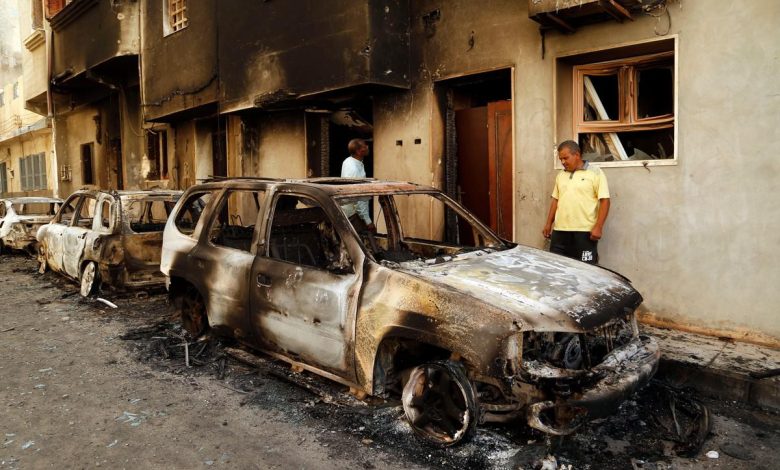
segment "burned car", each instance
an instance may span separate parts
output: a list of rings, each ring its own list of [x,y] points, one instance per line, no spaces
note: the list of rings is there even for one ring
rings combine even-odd
[[[81,190],[75,192],[67,199],[49,224],[41,226],[37,233],[39,248],[38,255],[42,271],[49,268],[79,282],[81,295],[86,296],[96,293],[102,283],[117,288],[163,286],[165,278],[159,271],[160,254],[163,232],[168,216],[180,196],[182,191],[119,191]]]
[[[41,197],[15,197],[17,198],[0,199],[0,254],[6,250],[25,250],[32,254],[36,253],[37,249],[36,233],[39,227],[50,221],[63,201],[57,198]]]
[[[649,381],[658,366],[659,352],[655,339],[639,334],[634,312],[643,299],[626,278],[609,270],[502,240],[463,207],[436,189],[408,183],[323,178],[306,180],[230,179],[190,187],[175,208],[165,228],[161,268],[169,280],[169,296],[186,329],[196,337],[206,332],[233,337],[255,349],[353,388],[354,393],[400,397],[412,430],[428,442],[445,447],[471,437],[478,423],[523,421],[547,434],[562,435],[573,432],[584,420],[611,414],[628,395]],[[358,230],[348,217],[358,204],[368,204],[376,230]]]

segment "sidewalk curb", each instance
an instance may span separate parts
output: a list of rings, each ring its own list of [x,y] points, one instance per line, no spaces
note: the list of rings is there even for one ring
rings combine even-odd
[[[676,388],[690,387],[704,395],[716,399],[733,401],[769,409],[780,412],[780,382],[777,378],[755,379],[745,374],[711,368],[704,368],[697,364],[668,359],[662,357],[655,377]]]

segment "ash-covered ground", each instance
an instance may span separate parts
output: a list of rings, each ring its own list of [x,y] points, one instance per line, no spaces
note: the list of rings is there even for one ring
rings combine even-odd
[[[322,454],[322,467],[341,462],[360,468],[570,468],[574,469],[777,468],[775,449],[780,448],[779,417],[774,413],[701,398],[687,390],[678,390],[656,381],[624,403],[614,416],[589,423],[571,437],[550,439],[522,424],[480,426],[474,440],[453,448],[439,449],[420,443],[406,423],[399,401],[371,398],[361,401],[349,394],[346,387],[306,372],[294,373],[287,364],[248,351],[230,340],[208,337],[193,341],[184,333],[168,307],[165,292],[102,292],[99,296],[116,305],[116,309],[96,299],[81,299],[76,285],[52,273],[37,274],[35,261],[19,256],[4,256],[0,262],[0,290],[6,299],[0,321],[0,341],[6,358],[12,352],[20,355],[37,342],[24,341],[28,326],[17,327],[25,310],[27,322],[41,316],[41,325],[55,324],[55,328],[33,328],[40,343],[40,332],[62,338],[62,328],[77,323],[80,329],[67,340],[78,343],[80,334],[100,338],[108,352],[95,347],[94,355],[108,354],[84,365],[96,369],[107,368],[124,387],[155,390],[161,398],[175,394],[208,395],[209,404],[218,403],[226,420],[211,434],[207,426],[202,432],[216,441],[229,440],[227,415],[237,413],[243,425],[250,428],[241,439],[262,441],[264,434],[278,427],[285,438],[272,450],[279,453],[279,467],[286,467],[285,453],[306,450],[313,460],[304,460],[303,466],[316,467],[317,453]],[[262,446],[233,446],[228,458],[202,459],[176,454],[180,460],[167,461],[171,468],[197,461],[206,466],[221,465],[242,467],[257,465],[251,452],[263,452]],[[0,467],[21,468],[48,461],[18,447],[17,433],[5,423],[6,444],[0,443]],[[198,423],[197,411],[184,406],[167,409],[167,419]],[[57,403],[43,400],[31,411],[8,405],[8,413],[43,413]],[[14,393],[35,393],[16,390],[12,384],[2,391],[2,405],[16,403]],[[175,445],[150,435],[142,447],[146,449]],[[96,461],[122,467],[101,449]],[[25,373],[6,364],[2,375]],[[83,355],[89,355],[89,344],[73,344]],[[125,417],[132,422],[144,414],[123,411]],[[186,392],[164,389],[170,382]],[[184,432],[170,422],[170,433]],[[711,450],[718,452],[718,458],[706,457]],[[80,466],[84,462],[74,461],[65,466]],[[173,396],[185,403],[187,396]],[[83,406],[102,406],[91,402]]]

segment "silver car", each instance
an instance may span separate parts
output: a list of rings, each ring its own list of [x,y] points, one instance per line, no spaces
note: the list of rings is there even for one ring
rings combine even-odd
[[[182,191],[120,191],[80,190],[71,195],[65,202],[49,224],[41,226],[37,234],[39,245],[39,258],[42,270],[49,268],[81,283],[81,295],[88,296],[97,292],[102,283],[117,288],[163,286],[164,278],[159,271],[160,254],[163,230],[169,214]]]
[[[571,434],[584,420],[611,414],[628,395],[651,380],[660,358],[655,339],[639,334],[634,311],[643,299],[626,278],[609,270],[502,240],[465,208],[436,189],[409,183],[342,179],[281,180],[263,179],[227,179],[190,187],[169,217],[164,235],[161,271],[168,277],[169,295],[187,330],[197,337],[210,329],[215,333],[230,336],[262,352],[351,387],[357,395],[399,396],[412,429],[426,441],[444,447],[470,437],[479,422],[522,422],[551,435]],[[356,204],[367,204],[372,213],[372,228],[351,216]]]
[[[18,197],[14,198],[0,199],[0,253],[6,250],[25,250],[32,254],[36,253],[37,240],[36,234],[39,227],[49,222],[55,214],[62,203],[61,199],[45,197]]]

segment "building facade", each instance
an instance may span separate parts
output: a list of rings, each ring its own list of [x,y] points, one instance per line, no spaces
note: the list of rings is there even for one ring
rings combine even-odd
[[[438,186],[461,201],[507,239],[544,249],[543,227],[558,166],[554,149],[560,140],[575,139],[583,146],[585,157],[603,168],[610,182],[612,209],[600,247],[602,265],[627,275],[644,295],[643,318],[646,322],[780,346],[780,325],[774,312],[780,296],[771,286],[780,273],[780,256],[776,252],[778,211],[771,194],[779,164],[765,150],[777,137],[780,35],[772,23],[780,14],[778,2],[731,2],[724,0],[547,0],[474,2],[465,0],[398,0],[247,2],[232,0],[162,0],[118,1],[72,0],[52,17],[51,72],[57,155],[71,181],[59,180],[63,191],[85,184],[85,155],[91,155],[93,184],[106,187],[187,187],[211,176],[296,177],[338,175],[349,138],[368,138],[372,157],[365,162],[370,176]],[[458,230],[444,215],[419,207],[420,220],[429,231],[459,237]]]
[[[33,51],[40,46],[32,32],[37,28],[43,29],[42,16],[34,18],[31,9],[31,5],[28,1],[18,16],[12,15],[8,5],[3,7],[4,21],[13,21],[14,24],[1,24],[4,31],[0,53],[0,126],[0,196],[50,196],[56,193],[57,181],[52,146],[51,121],[46,118],[45,109],[42,115],[28,109],[27,98],[38,84],[32,78],[30,83],[25,71],[30,70]]]

